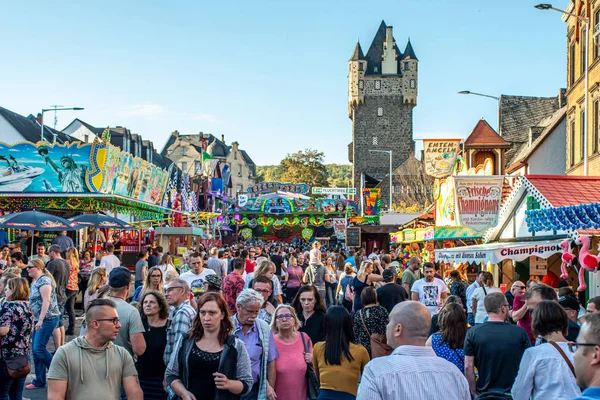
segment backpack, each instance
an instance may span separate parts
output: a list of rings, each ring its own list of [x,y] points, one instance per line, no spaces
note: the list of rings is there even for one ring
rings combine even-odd
[[[351,302],[355,301],[354,300],[355,294],[353,287],[352,289],[351,280],[351,279],[350,279],[347,284],[346,287],[344,294],[344,300]]]

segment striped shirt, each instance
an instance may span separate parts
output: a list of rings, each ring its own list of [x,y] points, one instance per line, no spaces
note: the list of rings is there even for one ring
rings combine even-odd
[[[411,346],[407,345],[396,348],[390,356],[376,358],[369,362],[365,368],[359,388],[357,400],[425,400],[438,399],[471,400],[468,383],[466,379],[456,366],[448,361],[437,356],[430,346]]]

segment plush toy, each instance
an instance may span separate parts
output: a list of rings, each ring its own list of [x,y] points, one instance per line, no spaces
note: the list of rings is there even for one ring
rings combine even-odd
[[[575,255],[569,252],[569,240],[565,240],[560,243],[560,247],[563,249],[562,252],[561,277],[562,279],[566,279],[568,276],[567,267],[572,265],[573,260],[575,259]]]
[[[577,237],[576,244],[581,246],[578,259],[580,265],[578,277],[579,279],[579,286],[577,289],[579,292],[585,290],[587,286],[585,282],[584,270],[591,271],[596,271],[600,262],[600,257],[588,253],[590,240],[589,236],[584,235]]]

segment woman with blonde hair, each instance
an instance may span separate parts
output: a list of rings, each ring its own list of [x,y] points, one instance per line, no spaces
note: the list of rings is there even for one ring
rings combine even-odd
[[[279,304],[283,303],[282,294],[282,289],[278,278],[275,274],[276,269],[275,264],[267,259],[259,261],[253,273],[247,273],[245,280],[244,289],[252,288],[252,281],[257,277],[261,276],[265,276],[273,282],[273,295],[277,300]]]
[[[162,258],[159,265],[156,267],[160,268],[160,269],[163,274],[163,282],[164,284],[164,279],[169,271],[177,272],[174,266],[172,257],[170,255],[166,254],[162,256]]]
[[[106,285],[108,277],[107,276],[106,269],[102,268],[97,268],[92,271],[89,281],[87,289],[84,294],[84,311],[87,307],[87,304],[92,300],[99,297],[99,289],[105,285]]]
[[[350,313],[353,307],[353,295],[354,297],[352,286],[351,284],[353,279],[356,275],[353,268],[351,263],[347,262],[344,267],[344,271],[340,277],[338,286],[336,292],[336,296],[341,293],[341,305]]]
[[[53,332],[58,326],[60,314],[60,310],[57,303],[56,284],[53,277],[45,268],[43,261],[39,259],[31,259],[27,266],[28,273],[32,280],[29,299],[29,303],[33,313],[35,324],[35,329],[33,333],[32,349],[36,378],[25,388],[30,389],[42,388],[46,386],[46,373],[51,363],[53,357],[46,347]]]
[[[64,334],[69,335],[73,335],[75,326],[75,310],[74,308],[79,289],[78,283],[79,275],[78,277],[79,269],[79,255],[76,248],[70,248],[66,250],[65,258],[70,267],[66,291],[67,298],[65,306],[69,321],[68,327]]]
[[[157,267],[151,267],[148,271],[145,279],[143,285],[137,288],[132,298],[132,301],[139,301],[147,291],[157,291],[164,294],[164,283],[163,274],[161,269]]]
[[[281,394],[286,393],[286,400],[305,400],[307,397],[307,383],[306,378],[307,364],[312,364],[312,343],[309,337],[304,333],[298,331],[301,324],[297,316],[293,307],[289,305],[279,305],[274,312],[271,327],[279,355],[276,365],[276,377],[275,392]],[[289,389],[294,387],[294,391]]]
[[[383,280],[382,273],[383,273],[383,269],[379,263],[375,263],[371,260],[364,260],[361,264],[357,275],[352,279],[351,286],[354,292],[354,311],[356,312],[364,307],[361,301],[361,293],[366,287],[371,286],[376,282],[379,282]],[[374,266],[375,264],[379,270],[379,274],[373,274]]]

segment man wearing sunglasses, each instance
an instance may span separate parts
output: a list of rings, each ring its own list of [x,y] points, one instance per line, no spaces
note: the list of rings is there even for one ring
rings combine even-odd
[[[600,314],[599,313],[589,314],[586,321],[582,326],[575,343],[570,343],[569,348],[574,353],[574,366],[577,383],[584,390],[581,397],[575,400],[583,400],[600,399]]]
[[[48,375],[48,400],[71,398],[75,399],[103,395],[107,398],[116,399],[121,398],[122,387],[128,399],[143,400],[143,394],[137,380],[137,372],[131,355],[122,347],[112,343],[117,337],[121,324],[117,312],[115,303],[109,299],[93,299],[88,305],[85,316],[87,329],[84,337],[78,337],[58,349],[52,360]]]

